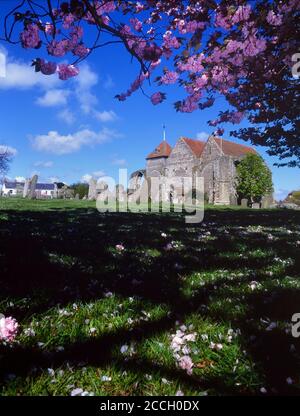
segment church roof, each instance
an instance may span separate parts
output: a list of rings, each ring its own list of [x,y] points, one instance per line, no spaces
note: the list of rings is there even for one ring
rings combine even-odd
[[[225,155],[234,156],[238,157],[239,156],[243,156],[250,153],[255,154],[257,154],[256,150],[248,146],[243,145],[239,144],[226,140],[216,137],[214,137],[215,142],[217,143],[222,150]]]
[[[257,154],[256,150],[254,148],[244,145],[236,143],[216,137],[212,136],[215,141],[222,150],[225,155],[237,157],[243,156],[250,153]],[[162,141],[155,149],[153,152],[148,155],[146,159],[151,159],[164,157],[167,158],[171,155],[172,148],[166,141]],[[201,156],[206,144],[206,142],[198,140],[185,137],[180,138],[187,144],[197,158]]]
[[[171,146],[165,141],[162,141],[155,149],[153,152],[148,155],[146,159],[151,159],[164,157],[168,158],[172,150]]]
[[[186,141],[185,142],[190,148],[197,157],[200,157],[204,149],[206,143],[202,141],[198,140],[191,139],[184,137],[182,137],[182,140]]]

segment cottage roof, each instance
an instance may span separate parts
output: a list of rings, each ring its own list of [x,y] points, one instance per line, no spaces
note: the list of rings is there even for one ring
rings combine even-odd
[[[8,181],[4,181],[5,187],[9,189],[16,189],[18,187],[22,187],[24,186],[24,182]]]
[[[8,189],[15,189],[19,187],[24,187],[24,182],[9,181],[5,181],[5,187]],[[53,184],[41,183],[37,183],[35,189],[38,190],[53,190],[55,189],[55,185]]]
[[[153,152],[148,155],[146,159],[151,159],[164,157],[168,158],[172,150],[172,148],[166,141],[162,141],[154,150]]]
[[[53,184],[42,183],[38,183],[37,182],[35,190],[36,189],[37,190],[53,190],[55,189],[55,185]]]

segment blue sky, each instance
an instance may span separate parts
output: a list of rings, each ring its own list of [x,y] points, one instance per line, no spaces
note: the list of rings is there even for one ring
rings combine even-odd
[[[98,176],[104,174],[117,177],[118,168],[128,168],[129,173],[145,166],[145,156],[156,147],[162,139],[162,124],[167,124],[167,141],[173,146],[180,135],[193,138],[204,137],[215,129],[208,126],[207,121],[216,117],[219,110],[227,109],[225,101],[221,100],[213,108],[188,114],[175,113],[173,102],[183,97],[183,92],[178,87],[164,88],[168,95],[167,101],[158,106],[153,106],[141,92],[136,93],[123,103],[118,102],[113,96],[126,90],[137,74],[138,66],[131,62],[130,58],[120,45],[98,50],[82,64],[80,76],[68,81],[59,81],[55,75],[47,77],[36,74],[30,66],[31,60],[36,57],[37,51],[33,53],[1,42],[0,48],[6,55],[6,77],[0,77],[1,112],[0,117],[0,144],[12,147],[16,152],[9,174],[11,178],[32,176],[33,172],[39,174],[39,180],[48,181],[56,179],[70,183],[88,178],[92,175]],[[279,168],[271,166],[277,158],[268,156],[263,148],[257,148],[272,170],[276,196],[281,199],[291,190],[300,188],[300,172],[298,168]],[[225,130],[224,138],[237,141],[229,137],[230,125]],[[145,91],[150,92],[152,88],[146,87]]]

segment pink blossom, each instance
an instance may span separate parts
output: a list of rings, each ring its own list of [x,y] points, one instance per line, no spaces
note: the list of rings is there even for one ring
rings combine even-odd
[[[277,16],[274,12],[275,11],[270,10],[268,13],[267,18],[266,18],[268,23],[271,25],[276,26],[280,26],[282,23],[282,15],[278,14]]]
[[[59,64],[58,67],[57,71],[59,75],[59,79],[64,80],[66,80],[79,74],[79,69],[74,66],[75,65]]]
[[[114,1],[110,1],[104,0],[106,1],[98,1],[96,2],[96,6],[97,14],[100,15],[107,13],[113,12],[116,8],[115,2]]]
[[[203,64],[202,66],[204,54],[199,54],[201,55],[194,55],[190,57],[189,57],[187,61],[183,62],[182,61],[177,64],[179,70],[182,71],[188,71],[192,73],[196,73],[202,71],[203,69]]]
[[[144,10],[145,6],[139,2],[137,2],[135,6],[136,12],[138,13]]]
[[[48,62],[42,59],[40,59],[39,64],[40,71],[45,75],[51,75],[55,73],[57,69],[57,64],[53,62]]]
[[[230,29],[230,28],[232,24],[228,16],[224,16],[222,13],[218,12],[216,13],[215,22],[215,26],[220,27],[224,29]]]
[[[151,97],[151,101],[153,105],[157,105],[161,103],[165,98],[165,94],[160,92],[158,92],[154,93]]]
[[[44,27],[45,33],[51,35],[54,33],[54,28],[53,24],[47,22]]]
[[[264,39],[260,39],[255,36],[250,36],[246,42],[245,43],[244,48],[244,52],[245,56],[255,56],[262,52],[266,49],[266,40]]]
[[[195,342],[197,334],[196,333],[193,333],[185,335],[183,339],[185,340],[183,341],[186,341]]]
[[[0,319],[0,340],[11,342],[13,342],[17,334],[18,329],[19,325],[15,319],[11,317],[7,317],[7,318],[4,317]]]
[[[72,39],[77,39],[77,41],[83,37],[83,32],[84,34],[83,28],[79,26],[73,26],[70,31],[70,32]]]
[[[203,89],[207,84],[208,82],[208,78],[206,74],[204,74],[200,77],[197,77],[195,82],[194,85],[194,91],[198,91]]]
[[[37,25],[35,24],[29,24],[24,31],[20,34],[22,46],[25,48],[38,48],[40,44],[39,29]]]
[[[84,45],[82,44],[78,44],[73,50],[73,54],[81,58],[82,58],[88,55],[90,51],[91,50]]]
[[[195,20],[193,20],[186,23],[186,32],[188,33],[192,33],[196,32],[196,30],[200,29],[204,29],[206,24],[205,22],[199,22]]]
[[[64,29],[69,29],[74,22],[75,20],[75,18],[73,14],[69,13],[70,14],[65,15],[63,19],[63,25]]]
[[[115,246],[116,250],[120,253],[124,251],[125,249],[125,247],[121,244],[119,244]]]
[[[194,96],[189,96],[181,103],[180,107],[180,111],[188,113],[190,113],[198,109],[199,107],[197,101]]]
[[[163,47],[170,50],[171,49],[177,49],[181,47],[179,40],[178,41],[177,37],[173,36],[171,31],[167,31],[163,36],[163,41],[164,39],[163,46]]]
[[[161,77],[161,83],[164,84],[175,84],[179,77],[178,73],[177,73],[173,71],[169,71],[167,70],[164,75],[164,76]]]
[[[232,18],[232,23],[236,24],[237,23],[248,20],[250,16],[251,12],[251,6],[249,5],[242,5],[244,6],[239,6],[236,11]]]
[[[181,356],[178,362],[180,368],[184,370],[186,370],[188,375],[191,375],[193,370],[192,369],[194,365],[192,360],[191,357],[187,356]]]
[[[132,18],[131,20],[130,18],[130,22],[133,27],[135,31],[140,32],[142,28],[142,22],[136,18]]]
[[[65,55],[69,49],[69,41],[64,39],[64,40],[59,41],[53,40],[50,43],[47,47],[48,53],[53,56],[57,57],[61,57]]]

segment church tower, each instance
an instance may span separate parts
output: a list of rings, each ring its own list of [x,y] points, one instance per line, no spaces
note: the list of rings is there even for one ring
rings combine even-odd
[[[166,166],[167,160],[173,148],[167,143],[166,138],[165,125],[164,127],[163,140],[146,158],[146,177],[158,177],[165,174],[164,173]]]

